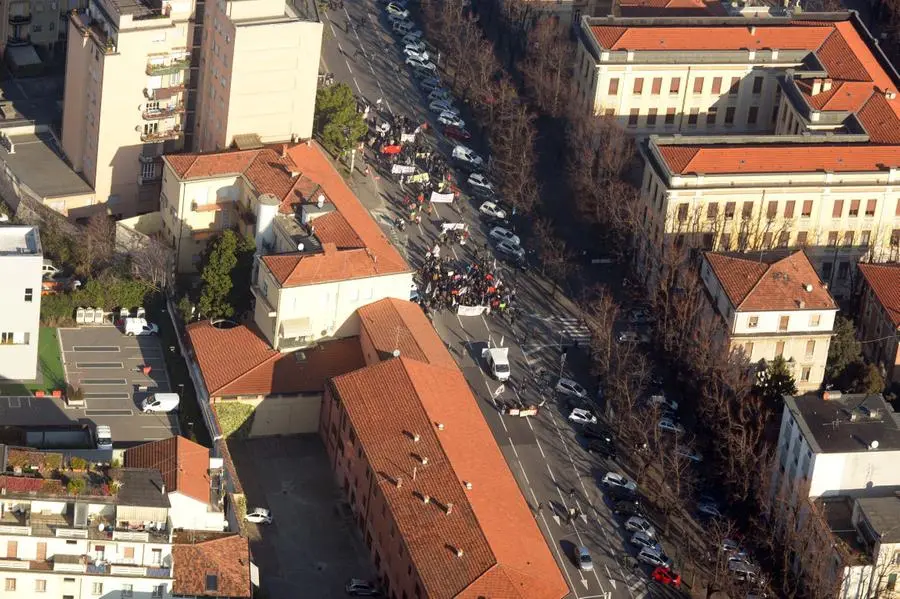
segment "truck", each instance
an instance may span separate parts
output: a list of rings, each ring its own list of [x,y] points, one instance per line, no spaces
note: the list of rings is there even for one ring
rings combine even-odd
[[[486,361],[492,376],[497,380],[502,382],[509,380],[511,372],[508,356],[508,348],[492,347],[494,348],[485,348],[482,352],[482,356]]]

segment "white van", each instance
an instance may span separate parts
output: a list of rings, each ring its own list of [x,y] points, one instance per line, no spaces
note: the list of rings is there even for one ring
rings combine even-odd
[[[97,449],[105,450],[109,450],[113,449],[113,444],[110,427],[106,425],[98,425],[95,430],[96,444]]]
[[[127,336],[154,335],[158,334],[158,326],[149,322],[144,318],[126,318],[124,324],[124,331]]]
[[[489,368],[493,377],[497,380],[503,382],[509,380],[511,371],[508,356],[508,348],[498,348],[486,348],[482,350],[482,357],[486,359]]]
[[[142,400],[141,408],[144,413],[159,412],[167,413],[177,409],[180,403],[180,399],[177,393],[156,393]]]

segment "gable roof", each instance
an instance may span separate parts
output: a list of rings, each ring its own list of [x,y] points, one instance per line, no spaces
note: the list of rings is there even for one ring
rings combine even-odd
[[[172,591],[176,595],[202,597],[222,597],[251,598],[250,555],[248,540],[236,534],[224,536],[191,544],[177,543],[172,545],[173,575],[174,579]],[[216,591],[207,590],[207,576],[215,576]]]
[[[388,359],[395,350],[399,350],[400,356],[447,368],[456,368],[456,364],[443,342],[434,334],[433,327],[427,319],[421,318],[422,310],[416,303],[392,298],[386,298],[359,308],[358,313],[360,317],[361,337],[365,336],[379,355],[379,359]],[[367,364],[372,362],[367,355]]]
[[[722,16],[726,14],[725,8],[721,2],[716,0],[707,1],[703,0],[623,0],[613,5],[623,17],[654,17],[677,16]]]
[[[786,255],[776,252],[765,254],[758,260],[751,259],[745,254],[706,252],[705,256],[713,272],[736,311],[764,311],[814,309],[838,309],[835,303],[804,252],[800,250]]]
[[[230,328],[216,328],[208,320],[187,325],[186,331],[207,390],[210,397],[222,396],[314,393],[323,391],[327,379],[363,366],[364,362],[357,338],[352,337],[321,343],[315,348],[301,352],[306,360],[298,361],[299,352],[282,353],[272,348],[254,326],[241,325]]]
[[[900,328],[900,264],[871,264],[859,263],[858,267],[864,279],[872,290],[875,296],[888,315],[895,327]]]
[[[126,450],[124,458],[125,467],[155,469],[159,471],[168,492],[179,492],[206,504],[210,501],[209,449],[180,436],[174,436],[169,438],[140,445]]]

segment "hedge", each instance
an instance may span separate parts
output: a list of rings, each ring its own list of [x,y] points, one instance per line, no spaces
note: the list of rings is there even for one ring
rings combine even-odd
[[[77,307],[88,307],[99,308],[109,311],[122,307],[129,309],[146,305],[156,292],[151,286],[142,281],[123,279],[112,276],[104,276],[99,278],[90,280],[83,287],[73,292],[46,296],[41,299],[41,319],[43,324],[50,326],[72,324]]]

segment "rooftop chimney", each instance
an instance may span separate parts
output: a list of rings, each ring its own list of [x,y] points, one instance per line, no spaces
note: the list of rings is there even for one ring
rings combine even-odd
[[[281,157],[283,158],[287,158],[288,156],[287,148],[287,144],[282,144],[281,149]]]
[[[896,95],[896,91],[889,89],[884,90],[884,95],[887,100],[891,100],[895,99]]]
[[[462,549],[457,547],[456,549],[455,547],[455,553],[458,558],[461,558],[464,554],[463,550]]]
[[[752,25],[749,27],[749,31],[751,36],[755,36],[756,34],[756,26],[754,25]]]
[[[445,513],[449,516],[452,512],[453,504],[452,502],[448,502],[445,507]]]
[[[427,504],[430,503],[431,497],[427,494],[422,493],[421,495],[420,493],[420,497],[423,503]]]
[[[812,84],[811,96],[815,96],[822,92],[822,79],[818,78],[814,78]]]
[[[398,476],[395,481],[396,487],[401,489],[403,480],[402,477]]]
[[[162,483],[160,489],[161,487],[161,494],[164,495],[166,494],[166,490],[165,483]]]
[[[444,430],[445,426],[443,423],[437,423],[436,426],[438,430]]]
[[[832,87],[833,83],[832,79],[828,78],[822,80],[822,84],[821,91],[824,92],[830,91]]]

